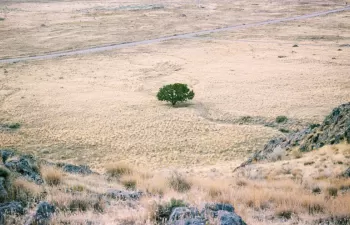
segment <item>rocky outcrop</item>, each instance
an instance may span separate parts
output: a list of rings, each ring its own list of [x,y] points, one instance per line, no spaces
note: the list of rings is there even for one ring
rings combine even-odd
[[[50,222],[51,218],[55,212],[55,207],[47,202],[40,202],[38,206],[34,216],[33,217],[31,224],[40,225],[48,225]]]
[[[205,225],[207,221],[212,220],[216,221],[216,224],[221,225],[246,225],[246,224],[241,217],[237,215],[234,211],[234,207],[230,204],[216,203],[208,203],[200,213],[197,208],[189,207],[178,207],[173,210],[169,219],[168,224],[175,225],[184,225],[182,224],[191,225]]]
[[[35,159],[31,156],[20,156],[19,158],[10,160],[5,163],[5,166],[12,171],[16,172],[38,184],[42,184],[44,182],[43,181],[39,173],[39,168]]]
[[[7,149],[3,149],[1,150],[0,151],[0,155],[2,159],[2,160],[4,164],[7,160],[8,159],[16,154],[11,150]]]
[[[342,174],[342,176],[346,178],[350,178],[350,166],[349,168],[345,170]]]
[[[300,145],[300,149],[303,151],[308,151],[316,149],[328,144],[337,144],[342,141],[346,141],[350,144],[350,101],[349,103],[343,104],[336,108],[328,115],[320,126],[315,128],[310,134],[305,137]]]
[[[295,147],[299,147],[300,151],[310,151],[321,147],[328,144],[337,144],[343,141],[350,143],[350,101],[349,103],[343,104],[333,110],[325,119],[322,124],[318,125],[314,125],[304,129],[287,135],[283,137],[278,137],[271,140],[265,145],[263,149],[253,154],[253,156],[239,166],[234,171],[245,166],[250,164],[255,161],[270,159],[273,154],[277,151],[287,151]]]

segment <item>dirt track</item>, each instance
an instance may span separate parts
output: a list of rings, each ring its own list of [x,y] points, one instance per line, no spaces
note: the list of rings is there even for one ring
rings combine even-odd
[[[71,51],[55,52],[43,55],[39,55],[24,57],[5,59],[0,59],[0,63],[10,63],[31,60],[35,60],[50,59],[59,57],[75,55],[82,54],[86,54],[105,51],[135,46],[156,43],[169,40],[177,39],[190,38],[201,35],[204,35],[226,31],[230,31],[234,30],[254,27],[259,26],[279,23],[291,21],[300,20],[316,17],[327,15],[333,13],[344,12],[342,11],[350,10],[350,6],[347,7],[308,14],[297,16],[279,19],[270,20],[252,23],[239,25],[230,26],[223,28],[214,29],[202,31],[183,34],[152,39],[140,41],[125,43],[99,46],[84,49],[80,49]]]

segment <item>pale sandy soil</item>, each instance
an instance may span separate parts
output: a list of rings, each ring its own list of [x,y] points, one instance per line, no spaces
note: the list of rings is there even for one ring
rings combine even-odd
[[[322,1],[318,0],[296,1],[292,0],[286,1],[275,1],[260,0],[252,2],[242,1],[201,1],[202,8],[197,6],[195,1],[184,1],[180,0],[170,1],[149,1],[145,0],[133,1],[80,1],[76,0],[72,1],[0,1],[0,16],[6,20],[0,22],[0,58],[28,55],[34,55],[46,52],[82,48],[105,44],[128,42],[189,32],[223,27],[233,25],[306,14],[312,12],[328,10],[345,6],[345,0]],[[152,5],[163,5],[165,8],[154,10],[121,10],[125,9],[148,7]]]

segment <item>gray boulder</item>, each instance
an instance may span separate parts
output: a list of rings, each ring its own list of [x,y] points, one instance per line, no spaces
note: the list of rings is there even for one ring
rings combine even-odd
[[[13,171],[17,172],[29,179],[37,183],[37,184],[41,184],[44,182],[43,181],[39,173],[38,168],[34,159],[30,156],[22,156],[18,159],[14,159],[5,163],[5,166],[9,169]]]
[[[220,210],[222,211],[218,211],[218,225],[246,225],[246,224],[242,219],[242,218],[235,213],[233,212],[224,211]]]
[[[12,202],[2,203],[0,205],[0,213],[5,214],[24,214],[24,209],[21,204],[20,202],[14,201],[10,201]]]
[[[35,215],[33,216],[32,223],[30,224],[41,225],[46,225],[50,224],[50,221],[52,217],[56,210],[54,206],[47,202],[40,202],[38,206]]]
[[[139,200],[142,195],[142,192],[138,191],[125,191],[113,189],[109,189],[106,194],[108,198],[109,197],[115,199],[124,201],[129,200]]]

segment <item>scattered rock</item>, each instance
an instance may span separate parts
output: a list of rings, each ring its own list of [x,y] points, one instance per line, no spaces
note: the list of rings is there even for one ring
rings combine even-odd
[[[24,214],[24,209],[21,204],[20,202],[14,201],[10,201],[12,202],[2,203],[0,205],[0,213],[5,214]]]
[[[124,201],[129,200],[139,200],[142,195],[142,192],[138,191],[124,191],[112,189],[106,191],[108,192],[106,193],[107,197]]]
[[[171,223],[168,224],[175,225],[206,225],[206,221],[202,219],[181,219],[183,220],[178,220]]]
[[[47,202],[40,202],[38,206],[35,215],[33,216],[32,223],[30,224],[41,225],[48,225],[50,221],[52,216],[55,212],[55,206],[54,206]]]
[[[27,156],[20,156],[19,159],[13,159],[5,163],[5,166],[9,169],[13,171],[17,172],[38,184],[42,184],[44,182],[43,181],[39,173],[39,170],[35,160],[32,156],[25,155]]]
[[[88,166],[84,165],[76,166],[78,165],[66,164],[61,164],[63,163],[57,165],[60,167],[62,167],[62,170],[68,173],[72,173],[79,174],[88,175],[93,173],[93,172]]]

